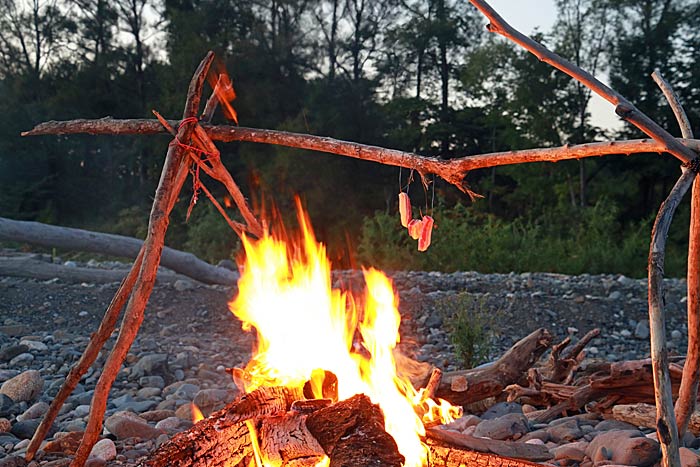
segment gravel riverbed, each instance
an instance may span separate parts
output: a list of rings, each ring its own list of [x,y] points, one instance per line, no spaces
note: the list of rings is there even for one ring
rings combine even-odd
[[[590,275],[570,276],[543,273],[501,274],[414,272],[389,272],[400,299],[402,350],[421,361],[428,361],[448,371],[462,368],[448,333],[455,309],[445,308],[445,303],[470,303],[484,313],[496,334],[491,352],[493,359],[536,328],[545,327],[559,340],[570,334],[575,338],[598,326],[602,334],[589,345],[587,357],[615,361],[648,357],[649,353],[646,282],[617,275]],[[241,330],[240,322],[229,312],[227,304],[236,294],[235,287],[207,286],[185,279],[169,284],[157,284],[150,299],[143,326],[114,385],[108,406],[106,439],[91,461],[93,465],[133,465],[175,433],[189,427],[191,401],[208,414],[238,394],[225,368],[244,365],[248,361],[253,342],[251,335]],[[0,467],[22,465],[20,458],[46,407],[58,390],[70,368],[80,356],[119,284],[71,283],[58,279],[44,281],[13,277],[0,277],[0,385],[23,376],[11,394],[0,388]],[[31,465],[67,466],[67,449],[57,446],[70,444],[70,434],[84,430],[94,387],[107,354],[104,350],[62,409],[49,438],[56,446],[47,446]],[[686,342],[685,311],[687,297],[685,280],[666,279],[667,329],[671,353],[685,353]],[[334,283],[355,287],[363,281],[360,271],[335,271]],[[91,261],[91,267],[125,268],[125,264]],[[468,301],[452,300],[468,293]],[[129,411],[141,417],[128,417]],[[113,345],[114,335],[105,348]]]

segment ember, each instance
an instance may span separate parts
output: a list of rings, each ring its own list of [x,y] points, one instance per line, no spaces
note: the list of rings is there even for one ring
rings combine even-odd
[[[337,378],[338,399],[344,400],[356,394],[364,394],[381,407],[385,418],[385,429],[395,440],[407,466],[416,467],[427,465],[427,451],[421,440],[425,433],[424,423],[449,422],[461,414],[461,409],[442,401],[440,405],[415,390],[409,381],[398,376],[393,353],[399,340],[400,317],[397,307],[397,298],[388,279],[382,272],[372,269],[364,270],[366,289],[364,296],[357,297],[331,286],[331,268],[324,246],[316,241],[309,219],[297,203],[301,237],[293,242],[267,233],[260,240],[242,239],[246,255],[239,284],[239,294],[230,305],[231,310],[243,323],[244,330],[256,329],[258,343],[253,357],[245,369],[243,385],[246,393],[264,386],[301,387],[310,380],[314,398],[323,398],[321,389],[325,372],[332,372]]]

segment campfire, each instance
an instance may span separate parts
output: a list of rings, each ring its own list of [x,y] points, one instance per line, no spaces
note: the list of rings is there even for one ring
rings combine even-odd
[[[426,426],[448,423],[461,416],[462,409],[443,400],[435,400],[424,388],[416,391],[407,375],[401,373],[394,356],[400,338],[397,297],[387,276],[376,269],[364,269],[364,291],[360,294],[332,287],[331,266],[324,245],[316,240],[309,218],[297,202],[300,235],[287,237],[267,232],[259,240],[243,236],[244,260],[240,263],[241,274],[237,294],[230,304],[230,311],[240,319],[244,330],[255,332],[257,341],[253,356],[244,369],[233,369],[234,382],[244,394],[238,402],[239,407],[213,419],[214,426],[226,430],[233,423],[244,422],[250,440],[250,450],[239,465],[280,466],[280,465],[342,465],[332,460],[348,432],[344,429],[340,438],[329,443],[328,437],[339,438],[331,427],[336,421],[341,427],[348,423],[347,416],[363,419],[351,420],[358,432],[348,438],[354,447],[360,439],[364,445],[370,435],[382,452],[374,452],[371,444],[362,447],[366,464],[382,461],[382,465],[428,466],[428,450],[424,443]]]

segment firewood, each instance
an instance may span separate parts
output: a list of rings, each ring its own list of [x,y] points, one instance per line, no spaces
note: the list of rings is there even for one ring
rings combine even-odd
[[[218,421],[218,427],[224,427],[257,417],[268,415],[277,415],[289,411],[294,401],[303,399],[302,388],[290,388],[282,386],[268,387],[263,386],[249,393],[241,395],[235,400],[227,405]]]
[[[543,465],[528,461],[504,457],[496,454],[461,449],[434,442],[428,444],[430,463],[430,467],[464,467],[468,466],[489,467],[540,467]]]
[[[313,467],[325,456],[324,450],[315,438],[306,427],[306,415],[290,412],[284,415],[263,417],[258,434],[262,457],[271,464],[279,467],[307,465]]]
[[[306,420],[306,426],[322,447],[330,459],[330,467],[360,467],[367,466],[400,467],[404,461],[404,457],[399,453],[395,441],[384,429],[384,417],[378,405],[372,404],[368,397],[364,395],[357,395],[326,408],[321,409],[309,415]]]
[[[429,439],[437,440],[448,444],[452,447],[460,447],[479,452],[496,454],[503,457],[514,458],[530,461],[546,461],[554,457],[546,446],[510,441],[493,440],[486,438],[479,438],[464,434],[436,428],[431,428],[425,431]]]
[[[492,364],[486,367],[454,372],[449,372],[443,375],[441,383],[436,395],[455,405],[464,405],[473,403],[492,396],[500,395],[506,386],[517,383],[525,383],[527,370],[535,364],[539,358],[550,346],[552,337],[547,330],[540,328],[516,343],[502,357]],[[459,382],[459,385],[453,385],[453,381]]]
[[[253,454],[249,430],[244,422],[238,423],[222,428],[217,426],[218,418],[224,416],[225,408],[208,418],[204,419],[186,431],[177,434],[161,446],[143,463],[143,467],[168,467],[172,466],[185,467],[219,467],[248,466]]]

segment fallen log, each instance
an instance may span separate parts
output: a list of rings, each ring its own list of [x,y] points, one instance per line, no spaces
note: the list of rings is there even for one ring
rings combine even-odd
[[[464,434],[436,428],[431,428],[426,430],[427,436],[431,439],[440,441],[448,444],[453,447],[461,447],[466,448],[472,451],[495,454],[502,457],[513,458],[529,461],[546,461],[552,459],[553,456],[545,445],[538,445],[508,441],[494,440],[486,438],[479,438]]]
[[[529,461],[504,457],[496,454],[466,450],[461,449],[438,443],[433,441],[428,444],[429,454],[429,463],[430,467],[463,467],[467,466],[490,467],[541,467],[543,464],[534,463]]]
[[[95,268],[77,267],[72,267],[51,263],[26,256],[16,256],[7,258],[0,258],[0,276],[20,277],[31,278],[39,280],[48,280],[56,278],[67,282],[107,283],[120,282],[129,273],[129,269],[117,270],[111,270]],[[186,277],[169,271],[160,270],[157,276],[157,282],[171,283]]]
[[[55,226],[34,222],[14,220],[0,217],[0,240],[11,241],[78,251],[91,252],[107,255],[135,259],[144,241],[135,238],[119,235],[102,233],[73,228]],[[164,247],[162,253],[160,265],[204,283],[228,285],[234,284],[238,276],[236,272],[209,264],[190,253]]]
[[[455,405],[467,405],[494,396],[500,395],[506,387],[512,384],[526,384],[527,372],[538,360],[543,353],[550,347],[552,336],[546,329],[540,328],[516,343],[499,359],[489,366],[467,370],[451,372],[444,374],[440,385],[437,391],[437,397],[444,399]]]

